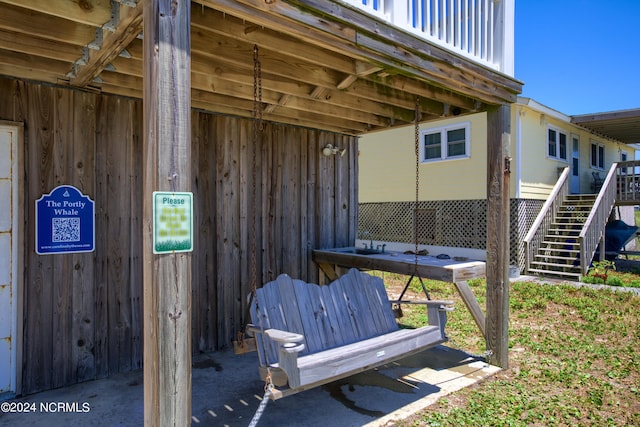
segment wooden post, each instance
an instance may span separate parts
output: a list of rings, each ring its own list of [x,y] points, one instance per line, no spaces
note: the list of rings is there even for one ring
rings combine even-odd
[[[490,108],[487,113],[487,242],[486,285],[487,289],[486,308],[486,346],[492,353],[488,361],[503,368],[508,368],[508,331],[509,309],[509,215],[510,193],[509,189],[510,169],[509,149],[510,129],[510,105]]]
[[[143,283],[144,299],[143,312],[144,334],[144,416],[145,426],[191,425],[191,253],[185,252],[153,255],[153,191],[190,191],[191,175],[190,162],[191,111],[190,92],[190,15],[191,1],[145,0],[144,13],[143,74],[144,128],[143,174]]]

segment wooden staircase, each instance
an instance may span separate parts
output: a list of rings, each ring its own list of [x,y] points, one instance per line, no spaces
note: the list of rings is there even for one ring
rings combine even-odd
[[[576,194],[572,195],[566,195],[558,210],[555,219],[551,224],[531,262],[528,270],[530,274],[558,277],[574,280],[578,280],[582,273],[582,268],[580,264],[580,247],[579,236],[596,200],[597,194]]]

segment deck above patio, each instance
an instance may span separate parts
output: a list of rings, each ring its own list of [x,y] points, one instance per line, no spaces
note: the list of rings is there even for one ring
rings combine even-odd
[[[344,0],[349,4],[376,16],[425,40],[435,43],[467,58],[511,76],[514,76],[514,12],[515,6],[513,0],[367,0]]]
[[[422,120],[466,114],[514,102],[523,85],[513,77],[513,0],[364,0],[285,0],[276,2],[260,0],[192,0],[191,5],[191,102],[193,107],[210,112],[243,117],[253,117],[253,80],[259,80],[262,96],[261,109],[264,120],[354,135],[411,124],[415,115],[417,96]],[[142,98],[143,54],[142,16],[145,2],[137,0],[71,2],[64,0],[0,0],[0,13],[4,18],[0,30],[0,74],[128,97]],[[259,64],[255,64],[254,49],[259,48]]]

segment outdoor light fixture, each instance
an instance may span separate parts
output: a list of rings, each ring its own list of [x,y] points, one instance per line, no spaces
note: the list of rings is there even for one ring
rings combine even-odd
[[[333,155],[339,154],[343,157],[346,152],[346,149],[341,149],[337,147],[335,147],[331,144],[327,144],[322,150],[322,154],[327,157]]]

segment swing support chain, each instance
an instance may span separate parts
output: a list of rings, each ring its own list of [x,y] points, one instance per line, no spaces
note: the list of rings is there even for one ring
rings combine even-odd
[[[251,160],[252,179],[251,198],[251,224],[249,258],[249,263],[251,286],[251,292],[242,318],[243,326],[238,332],[236,341],[234,341],[234,349],[238,355],[240,354],[255,350],[255,339],[245,340],[247,320],[250,316],[250,308],[255,296],[257,285],[257,262],[256,258],[257,246],[257,205],[257,147],[261,141],[260,137],[263,130],[262,113],[262,92],[261,69],[258,46],[254,44],[253,66],[254,70],[253,81],[253,109],[252,113],[253,123],[252,153]]]
[[[417,216],[419,203],[419,184],[420,178],[419,173],[420,159],[419,123],[421,118],[420,103],[420,98],[416,97],[414,116],[414,135],[415,165],[415,199],[413,211],[413,215],[414,227],[413,231],[414,237],[414,268],[413,273],[408,280],[398,299],[398,302],[394,304],[393,309],[395,315],[398,319],[403,316],[401,305],[402,299],[415,276],[418,277],[423,291],[429,301],[431,298],[418,269],[418,258],[419,254],[418,235],[418,220]]]
[[[252,165],[252,205],[251,209],[252,215],[251,242],[252,246],[250,260],[250,273],[252,281],[252,290],[249,304],[249,308],[255,297],[257,286],[257,263],[256,259],[257,245],[257,193],[256,189],[257,185],[257,148],[263,128],[262,111],[262,97],[261,64],[259,58],[259,51],[257,43],[254,47],[254,52],[253,61],[254,65],[253,132]],[[267,365],[267,374],[265,379],[264,394],[259,406],[248,427],[255,427],[263,414],[272,395],[274,388],[271,371]],[[258,356],[262,361],[262,356],[259,349]]]
[[[422,288],[428,300],[432,300],[423,281],[423,280],[418,271],[418,258],[419,254],[418,243],[418,220],[419,192],[420,184],[419,186],[420,177],[419,173],[420,161],[419,138],[419,124],[421,117],[420,98],[416,97],[414,124],[414,138],[416,165],[415,173],[416,177],[415,194],[414,219],[414,250],[415,254],[414,263],[414,272],[405,287],[404,293],[409,285],[414,276],[417,276],[420,282]]]

